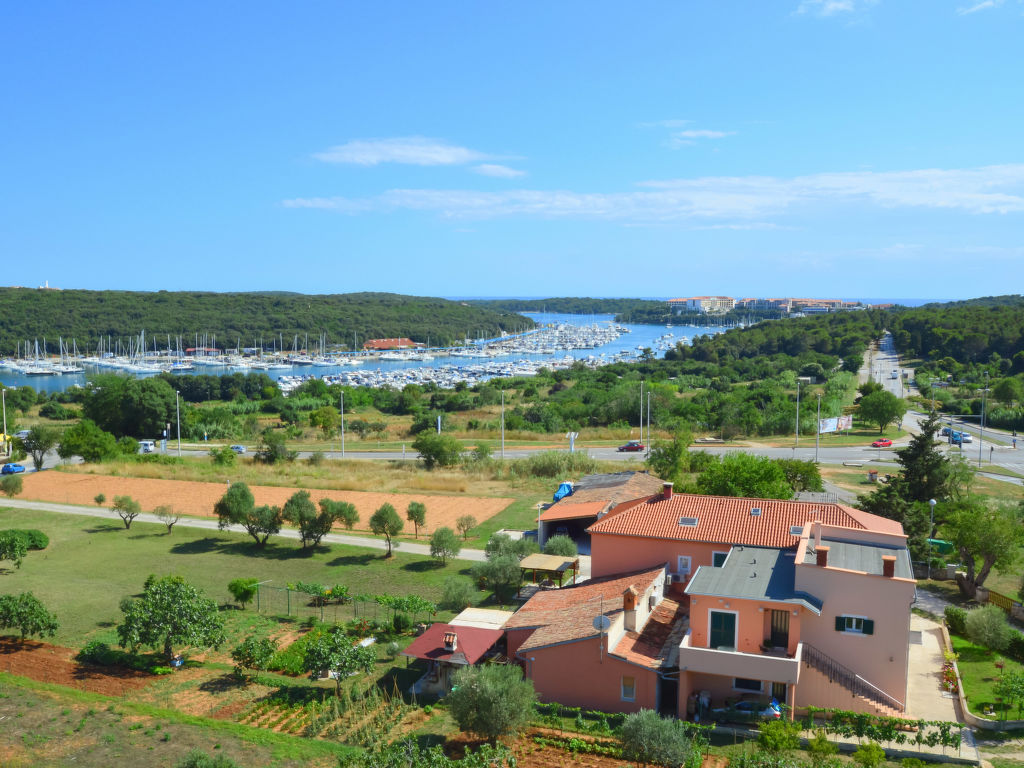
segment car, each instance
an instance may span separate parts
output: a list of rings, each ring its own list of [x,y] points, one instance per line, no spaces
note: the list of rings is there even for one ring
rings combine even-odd
[[[155,452],[156,448],[155,441],[149,440],[143,440],[139,442],[139,449],[140,453],[147,454]]]
[[[244,445],[235,444],[230,446],[230,450],[237,454],[242,455],[246,453],[247,449]]]
[[[14,463],[8,463],[0,467],[0,474],[6,475],[10,474],[25,473],[25,468],[23,465]]]
[[[15,432],[14,437],[21,439],[27,438],[30,433],[30,430],[25,429]]]
[[[780,719],[782,712],[777,700],[773,699],[770,704],[764,705],[757,701],[744,700],[723,708],[712,709],[712,713],[719,719],[727,720],[733,717],[743,720],[756,718],[773,719]]]
[[[639,452],[645,450],[645,446],[639,441],[632,440],[618,447],[617,452]]]
[[[951,431],[950,427],[946,426],[943,426],[940,431],[940,435],[944,437],[948,437],[949,436]]]
[[[971,434],[964,432],[959,432],[960,440],[964,443],[969,443],[973,442],[973,438]]]
[[[871,447],[879,448],[886,447],[891,447],[893,443],[891,439],[878,439],[871,444]]]

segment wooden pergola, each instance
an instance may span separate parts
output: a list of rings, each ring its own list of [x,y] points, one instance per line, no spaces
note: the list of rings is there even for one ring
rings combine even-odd
[[[558,586],[562,586],[566,571],[572,570],[573,574],[572,584],[574,583],[579,570],[579,559],[537,553],[526,556],[520,563],[524,581],[530,573],[532,583],[537,583],[538,574],[557,582]]]

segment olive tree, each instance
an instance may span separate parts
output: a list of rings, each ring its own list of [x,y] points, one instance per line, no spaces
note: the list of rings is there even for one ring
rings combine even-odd
[[[117,513],[122,520],[126,529],[130,529],[133,520],[142,512],[140,503],[128,495],[119,495],[114,498],[113,510]]]
[[[341,680],[358,671],[366,673],[371,671],[376,660],[376,653],[373,648],[363,646],[357,643],[354,638],[346,635],[340,628],[336,627],[317,636],[307,645],[303,659],[304,669],[318,676],[328,675],[334,678],[336,683],[336,694],[340,694]]]
[[[430,552],[431,556],[441,560],[442,564],[446,564],[448,558],[457,556],[461,550],[461,543],[453,530],[448,527],[441,527],[434,531],[430,538]]]
[[[121,602],[124,620],[116,627],[120,644],[134,652],[141,646],[160,649],[168,662],[174,658],[174,645],[182,645],[218,648],[225,640],[224,623],[215,601],[207,597],[179,576],[167,576],[147,580],[142,597]]]
[[[532,680],[524,679],[520,667],[513,665],[462,666],[454,673],[453,688],[446,698],[452,716],[461,729],[491,739],[517,733],[528,725],[533,717],[537,697]]]
[[[425,525],[426,513],[426,506],[421,502],[413,501],[408,504],[406,515],[406,519],[414,524],[414,537],[418,539],[418,531],[419,527]]]
[[[389,503],[385,503],[376,510],[369,522],[371,530],[375,535],[384,535],[387,545],[386,557],[391,557],[393,544],[392,539],[400,533],[404,525],[393,506]]]
[[[18,629],[22,641],[30,636],[54,636],[59,626],[57,620],[31,592],[25,592],[18,595],[0,595],[0,629]]]

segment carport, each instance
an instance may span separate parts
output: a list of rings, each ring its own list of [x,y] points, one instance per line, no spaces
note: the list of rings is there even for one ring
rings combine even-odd
[[[549,538],[559,532],[569,536],[577,545],[578,550],[584,554],[589,553],[589,535],[585,530],[595,522],[608,505],[608,501],[596,501],[577,503],[568,503],[564,501],[553,505],[538,516],[538,543],[542,548]]]

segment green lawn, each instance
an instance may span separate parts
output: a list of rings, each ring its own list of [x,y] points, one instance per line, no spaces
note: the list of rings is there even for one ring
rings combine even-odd
[[[403,554],[398,550],[391,559],[385,559],[381,550],[335,545],[304,553],[293,540],[272,539],[263,550],[256,547],[250,538],[242,534],[178,527],[169,536],[163,526],[135,522],[130,531],[105,520],[37,511],[0,509],[0,528],[39,528],[51,538],[47,550],[30,552],[17,571],[8,560],[0,565],[0,591],[7,593],[31,591],[55,613],[62,626],[54,642],[78,648],[90,639],[112,640],[114,624],[120,619],[119,603],[124,596],[139,594],[148,574],[179,574],[221,603],[230,601],[226,583],[235,577],[254,577],[278,587],[297,581],[347,585],[352,593],[416,594],[431,600],[438,600],[444,578],[454,574],[468,574],[470,563],[455,560],[444,567],[429,558]]]
[[[987,706],[995,706],[995,697],[992,690],[1000,674],[1000,670],[994,665],[998,660],[1005,664],[1002,674],[1024,671],[1024,666],[984,647],[978,646],[964,638],[951,634],[951,641],[958,656],[957,663],[969,709],[976,714],[981,716]],[[1008,717],[1016,717],[1016,712],[1011,711]]]

